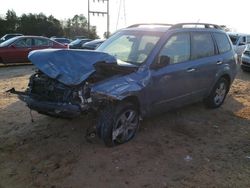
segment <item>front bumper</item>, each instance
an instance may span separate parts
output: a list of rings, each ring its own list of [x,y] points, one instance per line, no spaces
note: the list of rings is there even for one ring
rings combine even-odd
[[[24,92],[15,91],[15,89],[10,89],[12,90],[7,91],[14,94],[17,94],[19,99],[26,103],[29,108],[38,112],[42,114],[54,116],[58,117],[69,118],[73,118],[78,116],[81,115],[82,112],[80,106],[73,104],[68,103],[64,103],[45,101],[41,101],[37,99],[31,95]]]

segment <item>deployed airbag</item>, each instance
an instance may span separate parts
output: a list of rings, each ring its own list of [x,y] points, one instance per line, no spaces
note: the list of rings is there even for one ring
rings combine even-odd
[[[78,85],[89,77],[95,70],[93,65],[98,62],[112,63],[116,63],[117,61],[115,57],[103,52],[79,50],[57,49],[46,49],[44,50],[37,50],[30,52],[28,57],[31,62],[40,70],[45,74],[51,78],[55,79],[62,83],[66,85]]]

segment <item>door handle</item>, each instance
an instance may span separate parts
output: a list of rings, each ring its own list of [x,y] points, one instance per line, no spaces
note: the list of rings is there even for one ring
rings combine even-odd
[[[224,63],[221,61],[217,61],[217,63],[215,64],[220,65]]]
[[[188,67],[187,72],[193,72],[197,70],[194,68],[189,68]]]

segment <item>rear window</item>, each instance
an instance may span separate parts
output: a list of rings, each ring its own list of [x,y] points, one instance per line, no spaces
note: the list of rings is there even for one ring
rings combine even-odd
[[[198,33],[192,33],[191,46],[191,48],[192,56],[191,56],[193,60],[196,59],[212,56],[216,53],[215,52],[214,43],[212,38],[210,34],[211,33],[200,33],[196,32]]]
[[[227,36],[225,34],[219,33],[214,33],[214,36],[218,47],[219,53],[223,53],[227,52],[231,50],[231,46]]]

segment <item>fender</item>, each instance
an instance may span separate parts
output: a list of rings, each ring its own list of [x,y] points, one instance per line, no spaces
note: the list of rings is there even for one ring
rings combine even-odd
[[[217,73],[215,75],[214,80],[209,88],[210,88],[210,89],[206,97],[210,94],[213,89],[215,85],[221,77],[226,76],[229,78],[230,85],[231,85],[236,75],[236,72],[232,72],[232,68],[230,68],[230,65],[226,63],[227,64],[222,65],[224,66],[223,69],[219,69]]]

